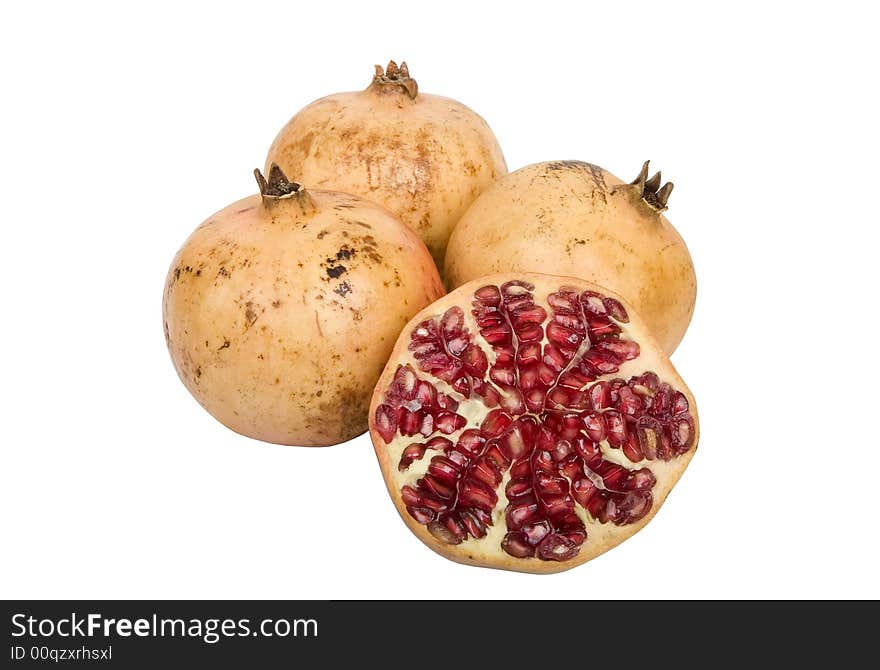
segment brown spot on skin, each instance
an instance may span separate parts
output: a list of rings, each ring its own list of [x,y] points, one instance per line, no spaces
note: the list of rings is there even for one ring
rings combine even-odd
[[[319,240],[323,239],[327,234],[329,232],[326,228],[318,233],[317,238]]]
[[[277,299],[276,299],[271,302],[271,306],[276,309],[280,307],[282,303],[281,304],[281,300]]]
[[[200,378],[202,374],[202,371],[200,366],[198,367],[197,367],[195,371],[195,375],[196,379]]]
[[[231,343],[230,343],[229,339],[228,339],[224,337],[224,339],[223,344],[219,347],[217,351],[220,351],[229,348]]]
[[[254,308],[252,300],[245,303],[245,319],[246,323],[245,330],[251,327],[256,321],[259,317]]]
[[[364,222],[358,221],[353,221],[352,224],[357,225],[368,229],[372,229],[371,225]]]
[[[326,272],[328,276],[334,279],[338,278],[347,271],[346,267],[342,265],[326,268]]]
[[[337,288],[336,287],[333,292],[343,297],[348,293],[352,291],[352,288],[349,282],[346,280],[339,284]]]
[[[320,323],[318,313],[317,311],[314,312],[315,316],[315,320],[318,332],[321,337],[323,337],[323,334]]]
[[[231,273],[227,270],[225,266],[221,266],[217,274],[218,277],[223,277],[227,278],[231,276]]]
[[[317,397],[321,397],[323,395],[323,391],[322,390],[318,390],[315,394]]]
[[[255,209],[256,206],[250,206],[245,208],[237,210],[237,213],[240,214],[245,213],[254,209]],[[205,225],[209,225],[210,223],[214,223],[213,219],[212,221]]]

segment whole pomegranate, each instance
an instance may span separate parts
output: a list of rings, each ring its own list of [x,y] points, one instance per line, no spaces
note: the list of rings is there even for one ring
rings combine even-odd
[[[391,498],[410,529],[433,550],[460,563],[531,572],[557,572],[587,561],[629,538],[653,517],[691,459],[699,436],[694,399],[643,321],[623,299],[594,284],[573,278],[508,272],[468,282],[420,312],[403,330],[373,395],[370,411],[370,433]]]
[[[576,161],[559,161],[534,164],[511,173],[486,190],[465,213],[450,238],[445,261],[446,284],[451,288],[492,272],[545,272],[582,278],[614,290],[630,300],[666,353],[672,353],[683,337],[693,313],[696,295],[696,279],[692,261],[684,241],[663,215],[673,184],[662,185],[660,172],[648,180],[648,161],[636,179],[628,184],[595,165]]]
[[[369,396],[401,329],[414,313],[444,294],[439,275],[422,241],[384,208],[356,196],[322,190],[306,190],[288,181],[277,167],[271,168],[268,182],[256,171],[261,193],[227,206],[199,226],[173,260],[164,289],[163,311],[166,342],[180,378],[199,403],[223,424],[244,435],[269,442],[292,445],[323,446],[343,442],[366,430]]]
[[[377,64],[372,83],[364,91],[334,94],[313,102],[297,113],[278,134],[269,151],[266,166],[276,163],[288,174],[295,174],[307,188],[325,188],[358,194],[380,203],[394,212],[422,238],[440,269],[451,230],[473,200],[498,177],[508,173],[502,152],[490,128],[479,115],[453,99],[421,93],[405,62],[399,68],[392,60],[384,71]]]

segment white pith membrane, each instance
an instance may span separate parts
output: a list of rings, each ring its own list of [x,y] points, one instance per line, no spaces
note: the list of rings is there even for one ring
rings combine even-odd
[[[397,467],[405,449],[412,444],[424,444],[437,437],[447,438],[455,446],[464,431],[479,429],[485,418],[495,407],[488,407],[474,391],[467,398],[448,383],[424,369],[425,354],[415,355],[412,347],[418,348],[418,338],[426,337],[426,331],[418,326],[401,334],[411,346],[400,354],[394,362],[398,369],[408,366],[417,379],[428,383],[440,394],[445,394],[459,404],[454,413],[465,419],[465,425],[451,432],[442,432],[435,427],[410,435],[402,435],[399,425],[388,443],[382,436],[377,446],[386,448],[390,466],[385,471],[391,493],[401,499],[403,486],[424,493],[424,489],[419,483],[429,470],[433,458],[444,455],[443,449],[427,449],[401,471]],[[519,557],[501,547],[508,530],[505,514],[512,501],[507,498],[506,490],[515,460],[501,470],[501,481],[495,488],[497,502],[490,514],[491,524],[485,524],[485,536],[476,538],[470,532],[458,543],[450,543],[470,560],[490,564],[497,563],[502,556],[515,561],[575,560],[580,550],[592,543],[608,547],[618,544],[634,533],[633,525],[652,512],[650,505],[635,518],[616,523],[609,518],[603,523],[578,503],[572,494],[574,480],[559,469],[552,469],[553,474],[567,480],[567,492],[562,495],[574,501],[573,512],[582,523],[586,532],[586,539],[574,549],[571,545],[558,549],[562,557],[550,558],[545,550],[543,558],[536,545],[534,557]],[[620,447],[613,447],[606,438],[597,443],[602,459],[632,472],[648,469],[656,480],[650,490],[654,505],[663,500],[676,481],[682,469],[679,458],[692,449],[694,428],[692,411],[685,414],[690,418],[690,441],[686,446],[678,445],[675,454],[666,453],[668,461],[660,457],[631,461]],[[543,308],[547,315],[540,322],[542,336],[539,340],[544,361],[548,343],[547,326],[555,319],[557,312],[548,302],[548,296],[564,291],[576,292],[579,297],[584,290],[564,284],[534,287],[528,282],[513,282],[513,286],[504,285],[497,287],[509,297],[529,293],[534,299],[534,305]],[[615,371],[594,376],[583,388],[587,390],[599,382],[620,379],[626,381],[650,372],[660,375],[659,383],[671,382],[673,392],[686,390],[676,388],[673,379],[665,380],[651,364],[664,365],[665,361],[638,355],[618,365]],[[483,337],[472,307],[463,300],[457,304],[462,310],[464,328],[472,344],[478,345],[485,353],[490,365],[483,379],[491,384],[490,372],[499,355]],[[597,341],[591,342],[587,333],[572,357],[547,390],[547,398],[542,406],[546,409],[552,405],[549,396],[559,379],[569,371],[577,371],[579,362],[588,351],[596,351]],[[606,310],[604,316],[620,329],[619,334],[610,336],[607,340],[638,341],[638,336],[630,336],[637,326],[615,318]],[[584,459],[579,458],[585,477],[600,489],[605,485],[602,477],[589,469]],[[559,534],[550,515],[545,513],[537,489],[531,489],[537,496],[541,519],[548,521],[551,527],[550,535]],[[557,409],[561,412],[586,416],[596,411],[589,409]],[[438,311],[433,317],[437,333],[441,332],[441,321],[448,309]],[[534,416],[541,425],[540,412],[527,411],[521,414],[509,414],[514,421],[524,416]],[[474,507],[458,503],[459,488],[453,501],[452,509],[473,511]],[[422,405],[416,400],[400,403],[412,411],[419,411]],[[583,305],[579,315],[585,327],[589,318],[597,316],[584,311]],[[515,336],[516,329],[511,326],[513,351],[522,345]],[[642,394],[654,395],[644,386],[638,385],[635,391]],[[374,411],[374,422],[378,425],[381,402]],[[502,396],[507,395],[500,384],[493,384]],[[468,462],[472,466],[482,456],[476,455]],[[449,513],[443,513],[436,517],[437,522],[443,520]],[[410,511],[410,517],[426,526]],[[541,450],[537,445],[530,453],[535,454]],[[675,397],[688,401],[680,392]],[[461,477],[456,486],[460,486],[466,478]],[[586,431],[582,428],[579,435],[586,437]],[[680,413],[675,415],[679,420],[686,415]],[[386,383],[385,400],[389,397]],[[450,305],[445,299],[441,304]],[[537,321],[526,326],[538,325]]]

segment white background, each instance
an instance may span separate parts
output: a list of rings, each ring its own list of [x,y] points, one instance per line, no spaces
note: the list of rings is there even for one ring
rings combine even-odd
[[[878,132],[876,19],[864,3],[498,3],[294,3],[171,3],[4,3],[0,23],[3,101],[0,105],[2,261],[0,535],[0,597],[311,598],[734,598],[879,597],[877,359]],[[557,576],[533,576],[460,566],[434,555],[407,531],[389,501],[368,437],[326,450],[265,445],[228,432],[200,408],[176,378],[163,339],[159,304],[168,263],[189,232],[211,213],[255,190],[252,174],[281,125],[302,106],[323,94],[366,87],[375,63],[406,59],[422,91],[455,97],[485,116],[499,138],[511,169],[546,159],[584,159],[631,179],[646,158],[676,184],[668,215],[690,245],[700,284],[695,318],[673,361],[699,400],[703,439],[693,462],[655,521],[631,540],[592,562]]]

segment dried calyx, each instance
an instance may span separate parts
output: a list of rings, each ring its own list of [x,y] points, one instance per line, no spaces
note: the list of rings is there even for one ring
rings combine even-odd
[[[661,172],[659,171],[649,179],[648,177],[649,161],[645,161],[639,174],[636,179],[629,184],[638,188],[641,199],[657,212],[663,212],[667,207],[668,199],[674,186],[672,182],[667,182],[661,186]]]
[[[258,184],[261,196],[265,199],[268,198],[282,198],[294,195],[304,190],[302,186],[298,183],[289,181],[278,165],[273,163],[270,169],[268,180],[262,175],[259,169],[254,169],[254,175]]]
[[[415,79],[411,78],[409,72],[406,62],[402,62],[399,67],[392,59],[384,70],[380,65],[375,65],[375,71],[372,86],[379,87],[386,87],[390,86],[403,88],[411,99],[415,99],[418,93],[418,85]]]

